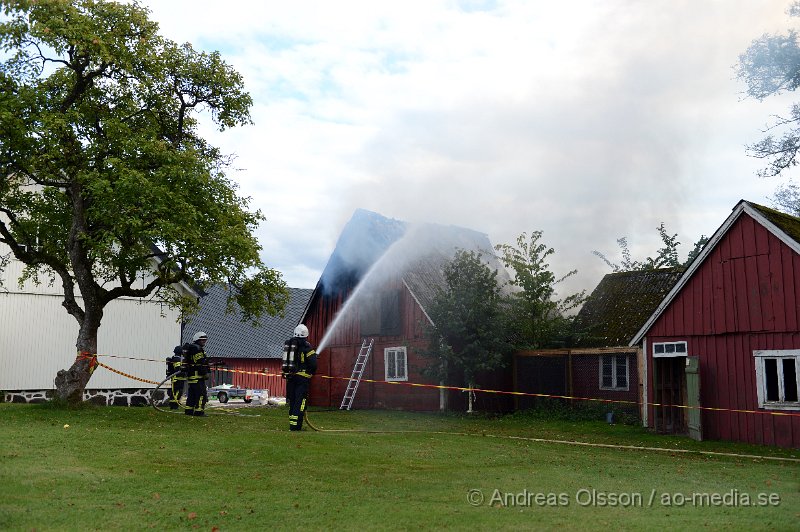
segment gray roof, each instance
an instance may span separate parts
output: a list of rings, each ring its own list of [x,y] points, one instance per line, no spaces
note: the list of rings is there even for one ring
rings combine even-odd
[[[351,219],[344,227],[334,250],[323,272],[315,290],[315,297],[348,291],[357,286],[377,263],[382,262],[381,269],[390,270],[399,275],[424,310],[430,305],[438,290],[446,287],[442,269],[453,257],[458,249],[479,252],[486,263],[498,272],[498,283],[504,285],[510,279],[508,273],[496,257],[488,235],[467,228],[434,224],[423,224],[413,225],[362,209],[357,209]]]
[[[407,269],[403,274],[403,279],[410,290],[418,300],[423,310],[429,307],[435,298],[439,290],[445,288],[444,267],[454,257],[457,250],[473,251],[480,253],[484,262],[491,268],[498,271],[497,282],[501,285],[506,285],[510,278],[507,272],[495,255],[490,241],[487,235],[476,231],[454,226],[443,226],[431,224],[427,224],[419,231],[425,235],[425,239],[436,244],[428,247],[430,251],[408,265]]]
[[[195,332],[202,331],[209,335],[205,350],[210,357],[231,358],[281,358],[284,341],[293,336],[293,330],[297,325],[312,293],[311,289],[289,288],[289,299],[284,312],[284,316],[262,316],[260,326],[253,326],[250,321],[242,322],[240,312],[226,313],[227,289],[224,285],[215,285],[208,290],[208,294],[200,300],[200,310],[184,328],[182,335],[183,343],[190,342]]]

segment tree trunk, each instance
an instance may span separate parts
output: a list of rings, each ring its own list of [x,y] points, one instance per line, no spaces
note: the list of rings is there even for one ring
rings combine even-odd
[[[71,404],[76,404],[82,402],[83,398],[83,392],[90,378],[97,359],[87,352],[78,355],[71,367],[67,370],[59,370],[54,380],[56,388],[56,397]]]
[[[77,343],[78,355],[70,368],[66,370],[59,370],[54,381],[56,389],[55,394],[57,398],[72,404],[77,404],[83,401],[83,393],[90,378],[97,364],[97,340],[99,327],[102,314],[102,310],[98,312],[87,313],[81,323]]]

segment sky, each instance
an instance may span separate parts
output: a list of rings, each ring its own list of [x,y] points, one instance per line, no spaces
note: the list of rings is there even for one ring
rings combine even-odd
[[[765,162],[747,156],[746,146],[760,139],[772,116],[787,113],[792,95],[759,101],[747,98],[733,68],[750,43],[764,33],[784,33],[799,22],[786,14],[789,0],[582,0],[557,2],[525,0],[284,1],[264,0],[150,0],[142,2],[167,38],[206,51],[219,50],[225,61],[241,74],[254,102],[251,112],[254,124],[219,133],[204,125],[206,138],[237,159],[229,176],[267,219],[256,231],[266,264],[281,271],[289,287],[314,288],[343,228],[358,207],[400,220],[462,226],[486,233],[494,244],[513,244],[522,232],[543,231],[542,241],[556,250],[548,262],[557,276],[578,269],[560,289],[561,295],[584,289],[590,292],[610,268],[591,252],[598,249],[614,261],[622,260],[617,239],[627,237],[634,260],[654,255],[661,242],[656,228],[663,222],[670,234],[678,233],[683,258],[701,235],[712,235],[741,198],[767,205],[782,180],[758,178],[756,172]]]

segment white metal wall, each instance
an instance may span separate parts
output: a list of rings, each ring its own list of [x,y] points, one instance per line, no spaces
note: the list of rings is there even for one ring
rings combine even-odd
[[[68,368],[76,357],[77,322],[61,305],[62,297],[47,295],[1,293],[0,298],[0,390],[52,389],[54,378],[58,370]],[[157,303],[134,300],[115,300],[108,305],[99,331],[98,348],[100,355],[99,361],[115,369],[145,379],[159,381],[163,378],[165,369],[164,359],[180,341],[180,329],[176,313]],[[114,373],[99,366],[88,384],[87,388],[136,388],[153,386]],[[116,357],[154,360],[134,360]]]
[[[60,285],[51,286],[26,283],[21,290],[16,281],[21,270],[21,263],[12,260],[3,274],[4,284],[0,291],[0,390],[52,389],[57,370],[69,368],[75,359],[78,328],[77,322],[62,306],[63,297],[60,293]],[[180,342],[180,326],[177,313],[158,302],[133,299],[117,299],[106,307],[99,333],[98,344],[99,354],[150,360],[133,360],[100,355],[99,361],[120,371],[148,380],[161,381],[165,373],[165,359]],[[98,366],[86,388],[136,388],[153,386],[114,373]]]

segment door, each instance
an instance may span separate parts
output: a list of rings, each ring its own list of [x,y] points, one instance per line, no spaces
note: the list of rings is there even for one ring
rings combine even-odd
[[[684,421],[685,389],[685,376],[686,356],[672,356],[654,358],[654,428],[660,433],[678,433],[682,434],[686,432],[686,425]]]
[[[699,361],[698,357],[689,355],[686,359],[685,373],[686,377],[686,393],[687,419],[688,433],[691,438],[702,442],[702,435],[700,401],[700,384]]]

